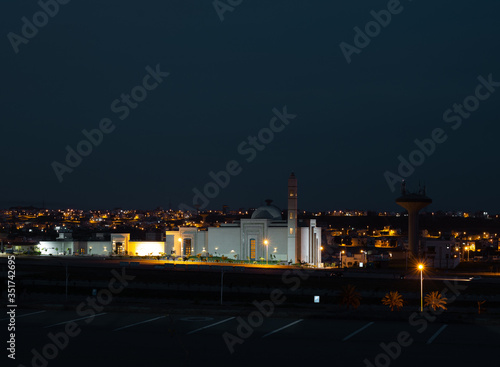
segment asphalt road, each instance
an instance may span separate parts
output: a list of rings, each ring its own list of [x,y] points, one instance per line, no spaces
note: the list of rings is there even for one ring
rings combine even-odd
[[[411,322],[385,322],[380,321],[284,318],[262,317],[262,322],[255,312],[253,320],[255,328],[237,331],[241,321],[235,316],[194,315],[139,313],[106,313],[105,309],[93,316],[79,314],[75,311],[19,309],[16,316],[16,361],[7,358],[8,351],[2,347],[2,366],[114,366],[253,366],[314,365],[319,363],[331,366],[389,366],[460,366],[497,365],[500,342],[500,326],[445,324],[416,319]],[[5,313],[0,318],[4,336],[7,336],[8,319]],[[35,350],[53,359],[33,358]],[[60,347],[49,346],[55,344],[50,335],[57,335]],[[233,353],[225,342],[224,336],[232,342]],[[385,352],[380,343],[389,344],[389,350]]]

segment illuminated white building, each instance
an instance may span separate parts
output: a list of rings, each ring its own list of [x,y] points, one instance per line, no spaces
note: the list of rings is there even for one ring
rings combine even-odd
[[[141,256],[150,255],[159,255],[165,252],[165,242],[161,241],[130,241],[130,233],[112,233],[109,241],[102,240],[94,241],[75,241],[66,239],[62,241],[40,241],[36,248],[44,255],[70,255],[74,254],[85,255],[108,256],[117,255],[137,255]]]
[[[166,241],[167,253],[174,253],[178,256],[185,256],[201,254],[206,255],[225,256],[230,259],[249,260],[256,260],[263,259],[287,261],[292,263],[303,262],[319,267],[321,260],[321,228],[316,226],[316,219],[297,221],[297,179],[292,172],[288,181],[288,204],[287,219],[283,221],[281,210],[268,201],[268,205],[260,207],[254,211],[250,219],[242,219],[229,224],[222,224],[218,227],[199,228],[189,227],[180,227],[178,231],[166,231]]]
[[[281,210],[268,201],[268,205],[262,206],[255,210],[250,219],[241,219],[232,223],[226,223],[216,227],[199,228],[195,227],[181,227],[176,231],[167,231],[165,235],[165,241],[131,241],[129,233],[112,233],[110,241],[71,241],[66,239],[57,241],[41,241],[38,247],[43,255],[76,254],[109,256],[118,254],[143,256],[148,255],[158,256],[162,254],[180,256],[193,256],[200,255],[224,256],[232,260],[277,260],[294,263],[302,262],[320,266],[321,260],[321,228],[316,226],[316,219],[298,220],[297,215],[297,180],[293,172],[288,179],[288,207],[286,220],[282,218]]]

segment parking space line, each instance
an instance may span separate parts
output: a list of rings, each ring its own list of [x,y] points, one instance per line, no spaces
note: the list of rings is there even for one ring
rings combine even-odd
[[[374,324],[374,322],[369,322],[369,323],[365,325],[359,329],[345,337],[342,341],[345,341],[349,339],[365,329]]]
[[[150,322],[160,319],[165,318],[165,316],[162,316],[158,317],[144,321],[140,322],[125,326],[115,329],[112,331],[117,331],[125,329],[133,326]]]
[[[26,314],[20,315],[16,315],[16,319],[21,317],[28,316],[41,313],[46,312],[44,309],[43,311],[39,311]],[[3,318],[1,319],[0,320],[1,321],[10,319],[8,318]]]
[[[235,319],[235,317],[231,317],[229,318],[215,323],[199,328],[194,330],[187,333],[187,335],[194,333],[201,330],[206,329],[231,320],[234,319]]]
[[[294,325],[302,321],[303,321],[303,319],[299,319],[299,320],[293,322],[280,328],[275,330],[268,333],[261,337],[263,338],[280,331],[284,329]]]
[[[54,324],[47,326],[43,327],[46,328],[47,328],[60,325],[67,324],[67,323],[77,321],[82,320],[99,316],[105,315],[107,313],[101,313],[90,316],[76,319],[75,319],[62,322]]]
[[[437,337],[447,326],[446,324],[444,325],[429,339],[426,344],[431,344]]]

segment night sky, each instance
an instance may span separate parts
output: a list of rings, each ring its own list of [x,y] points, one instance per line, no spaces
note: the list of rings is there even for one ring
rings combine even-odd
[[[499,1],[495,0],[472,1],[452,0],[429,3],[422,1],[346,1],[304,0],[243,1],[238,6],[222,5],[229,9],[219,16],[211,0],[121,1],[73,0],[60,6],[54,17],[35,16],[41,9],[36,1],[3,0],[1,18],[1,121],[2,172],[0,207],[30,205],[63,208],[100,209],[117,207],[143,209],[193,204],[193,189],[215,188],[209,172],[218,172],[233,164],[229,183],[201,205],[208,209],[257,207],[270,197],[281,208],[285,208],[287,178],[293,170],[298,178],[300,208],[306,210],[362,209],[369,210],[401,210],[394,202],[400,190],[392,191],[383,173],[398,175],[398,156],[421,163],[406,178],[409,188],[417,189],[419,180],[426,183],[428,195],[434,200],[430,210],[483,210],[500,213],[499,167],[500,97]],[[66,163],[67,147],[75,149],[93,149],[72,168]],[[86,132],[99,128],[100,122],[105,128],[100,144],[83,143]],[[418,153],[415,141],[429,139],[436,137],[434,152]],[[41,24],[36,35],[28,25],[23,33],[23,18]],[[374,25],[372,11],[379,12],[385,27]],[[266,141],[251,148],[249,137],[259,136]],[[373,35],[355,38],[354,26]],[[292,116],[284,121],[273,117],[284,112]],[[466,101],[471,112],[455,110]],[[340,44],[352,51],[346,59]],[[388,6],[394,12],[389,22],[386,16]],[[128,98],[133,90],[140,103]],[[157,67],[164,76],[155,75]]]

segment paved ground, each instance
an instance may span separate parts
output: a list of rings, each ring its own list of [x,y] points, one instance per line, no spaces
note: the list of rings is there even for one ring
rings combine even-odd
[[[38,310],[17,310],[16,327],[16,363],[6,357],[7,351],[2,347],[1,366],[50,366],[166,366],[170,365],[191,366],[282,366],[288,364],[293,366],[317,364],[356,366],[413,366],[438,366],[451,365],[460,366],[497,365],[500,342],[500,326],[429,323],[416,320],[412,322],[390,322],[359,320],[309,319],[264,317],[261,325],[256,326],[251,335],[238,334],[239,319],[233,316],[177,315],[138,313],[106,313],[105,309],[93,317],[78,315],[76,311]],[[58,335],[60,343],[67,344],[63,349],[51,350],[47,345],[53,343],[49,335]],[[77,324],[80,335],[66,338],[60,333]],[[225,332],[234,335],[234,353],[230,351],[224,340]],[[54,358],[45,362],[39,358],[32,361],[34,349],[43,354],[44,347],[46,354]],[[380,343],[392,343],[389,352],[384,352]],[[399,335],[402,342],[410,345],[402,347],[394,344]],[[1,320],[3,331],[7,328],[8,320],[3,316]]]
[[[256,314],[248,321],[252,308],[244,318],[255,327],[242,327],[238,316],[230,311],[223,314],[214,312],[182,309],[181,301],[168,305],[176,308],[175,314],[153,313],[164,308],[151,308],[149,312],[113,312],[133,308],[125,294],[92,318],[86,307],[82,312],[70,309],[56,311],[49,304],[64,296],[64,269],[58,259],[50,259],[56,268],[45,269],[49,277],[59,279],[58,293],[48,298],[46,306],[28,295],[25,305],[31,309],[17,309],[16,326],[16,361],[7,358],[8,320],[5,311],[0,314],[0,327],[4,338],[0,366],[68,366],[72,367],[117,366],[236,366],[301,365],[320,364],[351,366],[458,366],[497,365],[500,346],[500,326],[487,326],[487,320],[480,324],[468,324],[428,322],[419,318],[411,321],[401,319],[389,321],[376,311],[365,312],[363,318],[357,320],[306,318],[307,310],[302,302],[292,307],[293,312],[271,314],[260,321]],[[135,272],[137,277],[129,288],[162,277],[173,284],[201,276],[206,283],[213,279],[217,301],[220,278],[219,274],[197,273],[189,278],[191,271],[164,271],[155,269],[153,264],[142,264]],[[79,273],[88,284],[86,291],[100,287],[91,282],[103,279],[109,282],[109,268],[119,268],[119,263],[91,259],[92,267],[86,268],[87,261],[75,260],[70,266],[70,281],[80,281]],[[281,277],[270,276],[278,269],[257,270],[246,269],[242,277],[244,286],[262,283],[270,288],[265,290],[266,299],[274,286],[284,287]],[[339,277],[311,276],[300,285],[316,290],[334,283],[337,288],[345,282]],[[497,279],[483,278],[466,282],[468,292],[475,291],[478,295],[485,290],[497,293]],[[18,279],[23,281],[41,278],[29,260],[16,262]],[[356,272],[345,276],[349,282],[357,281],[356,277],[369,276],[360,285],[367,284],[374,275]],[[226,290],[239,279],[239,271],[224,276]],[[71,283],[69,290],[70,300],[84,298]],[[387,288],[377,279],[375,286],[385,292]],[[29,292],[36,292],[41,285],[33,283]],[[144,306],[153,306],[153,300],[144,298]],[[414,284],[414,280],[408,279],[397,285]],[[427,279],[426,287],[432,287],[432,279]],[[79,335],[66,336],[72,330]],[[18,288],[20,301],[23,289]],[[458,305],[454,305],[456,315],[459,311]],[[391,275],[374,273],[382,277]]]

